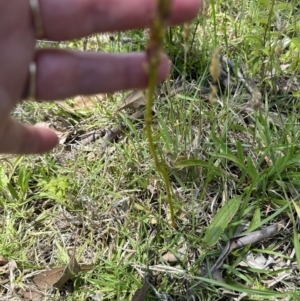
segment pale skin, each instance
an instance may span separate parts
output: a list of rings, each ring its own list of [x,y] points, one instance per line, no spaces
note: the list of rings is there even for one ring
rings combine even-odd
[[[144,67],[145,53],[112,54],[104,53],[90,53],[60,50],[35,50],[35,31],[29,4],[29,0],[0,0],[0,153],[23,154],[33,154],[44,153],[54,148],[58,144],[58,139],[55,133],[49,129],[35,127],[21,123],[11,117],[11,112],[18,101],[22,99],[28,77],[28,69],[33,57],[37,64],[37,86],[36,97],[38,101],[47,101],[60,100],[80,94],[85,95],[137,88],[142,88],[146,86],[147,78]],[[155,7],[155,0],[39,0],[46,39],[58,41],[69,40],[82,37],[96,33],[143,28],[149,26]],[[201,5],[200,0],[173,0],[170,21],[172,25],[179,24],[193,19],[199,11]],[[164,56],[160,64],[158,79],[163,80],[169,72],[169,63],[168,58]]]

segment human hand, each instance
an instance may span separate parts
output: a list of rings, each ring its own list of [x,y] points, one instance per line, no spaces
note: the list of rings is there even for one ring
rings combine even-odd
[[[43,49],[35,50],[35,44],[36,32],[32,13],[28,0],[0,0],[0,153],[28,154],[33,153],[42,153],[50,150],[59,142],[56,134],[52,130],[25,125],[10,117],[12,109],[28,89],[28,69],[31,62],[36,61],[36,99],[50,101],[74,96],[79,94],[83,95],[110,92],[120,90],[146,87],[147,78],[143,66],[146,57],[144,53],[115,54]],[[155,9],[155,0],[39,0],[40,14],[44,32],[43,37],[52,40],[58,41],[76,39],[96,33],[111,31],[117,31],[142,28],[148,26]],[[170,24],[178,24],[189,20],[196,16],[200,6],[200,0],[173,0]],[[168,59],[164,56],[159,69],[159,80],[164,79],[169,71]]]

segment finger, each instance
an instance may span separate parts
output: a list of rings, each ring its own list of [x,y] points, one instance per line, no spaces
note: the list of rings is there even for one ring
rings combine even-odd
[[[44,25],[45,37],[54,40],[66,40],[78,38],[98,32],[116,31],[142,28],[148,26],[155,12],[156,0],[63,0],[40,0],[41,16]],[[201,0],[173,0],[170,20],[170,24],[178,24],[190,20],[196,16],[201,4]]]
[[[44,153],[50,150],[57,145],[58,141],[58,137],[54,132],[48,129],[35,127],[19,123],[19,122],[13,119],[9,119],[1,129],[5,129],[0,134],[0,153],[25,154],[31,154]]]
[[[122,54],[90,53],[56,50],[39,50],[36,55],[37,69],[37,99],[50,100],[56,100],[74,96],[80,94],[88,95],[92,94],[113,92],[119,90],[139,88],[144,88],[147,83],[147,75],[145,69],[146,55],[142,53]],[[170,63],[166,56],[162,56],[161,63],[158,72],[158,80],[161,81],[166,77],[170,69]]]

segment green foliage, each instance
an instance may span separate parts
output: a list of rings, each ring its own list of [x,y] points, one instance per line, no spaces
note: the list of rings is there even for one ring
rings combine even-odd
[[[41,192],[39,195],[40,197],[49,198],[60,202],[66,199],[67,189],[69,188],[69,184],[68,179],[66,176],[58,176],[57,178],[53,178],[45,180],[40,180],[38,184],[36,185],[41,188]]]
[[[220,237],[224,232],[224,231],[228,226],[232,219],[236,214],[240,206],[241,200],[242,200],[242,196],[237,196],[230,200],[229,200],[222,206],[214,217],[211,223],[207,229],[206,228],[204,239],[203,237],[203,242],[211,247],[215,245]]]

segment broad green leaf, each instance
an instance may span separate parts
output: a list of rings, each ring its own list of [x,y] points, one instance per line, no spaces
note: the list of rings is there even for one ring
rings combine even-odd
[[[264,42],[263,44],[263,40],[260,36],[254,35],[245,35],[244,38],[246,40],[253,40],[257,41],[260,45],[261,46],[263,46]]]
[[[257,20],[256,21],[261,24],[268,24],[269,22],[268,18],[257,18]]]
[[[11,183],[8,183],[7,186],[8,189],[13,198],[15,198],[17,200],[21,199],[20,198],[17,192],[14,187]]]
[[[7,175],[6,174],[4,167],[0,166],[0,186],[2,187],[6,187],[9,182],[9,179]]]
[[[203,239],[204,243],[205,243],[210,246],[214,246],[217,242],[219,238],[222,234],[236,213],[239,208],[241,202],[242,196],[237,196],[225,203],[223,207],[219,210],[213,219],[213,220],[207,229],[205,233],[205,235]]]
[[[256,70],[259,66],[261,59],[261,57],[260,56],[256,56],[256,58],[255,56],[251,63],[253,71],[254,70]],[[253,134],[254,136],[254,133]]]
[[[293,4],[287,3],[282,3],[274,5],[274,10],[293,10]]]
[[[298,38],[293,38],[291,41],[291,43],[295,45],[298,49],[300,52],[300,39]]]
[[[209,162],[197,159],[188,159],[186,160],[179,160],[175,162],[174,167],[180,169],[178,168],[192,167],[199,166],[210,169],[215,171],[217,175],[222,176],[223,174],[222,170],[219,168],[218,168],[211,163]]]
[[[297,92],[293,92],[293,96],[299,98],[300,98],[300,91],[295,91]]]
[[[271,6],[270,1],[268,0],[259,0],[260,3],[264,5],[268,8],[272,7]]]
[[[234,155],[221,153],[215,154],[217,153],[209,153],[209,154],[218,158],[223,158],[228,160],[236,164],[241,170],[242,171],[246,171],[246,165],[238,158]]]

